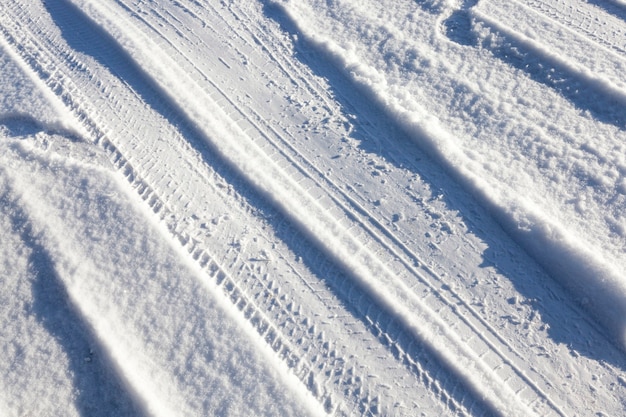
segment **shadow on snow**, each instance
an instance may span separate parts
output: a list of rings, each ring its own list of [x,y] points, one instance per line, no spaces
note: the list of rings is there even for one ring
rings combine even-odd
[[[480,42],[473,28],[472,18],[469,9],[476,4],[478,0],[466,0],[461,8],[455,11],[443,23],[443,33],[452,41],[461,45],[475,47],[482,47],[490,51],[494,56],[512,67],[524,72],[534,81],[544,85],[554,90],[580,110],[588,112],[595,119],[607,124],[611,124],[622,130],[626,130],[626,103],[623,98],[614,96],[611,92],[606,91],[593,80],[569,68],[548,55],[537,53],[514,38],[498,32],[498,42]]]
[[[34,233],[27,215],[6,195],[0,196],[0,207],[13,209],[8,213],[4,213],[10,219],[14,232],[20,236],[23,243],[29,250],[29,271],[32,276],[32,289],[33,301],[31,305],[32,314],[53,337],[66,354],[68,366],[76,394],[75,405],[80,414],[84,416],[105,417],[113,415],[120,416],[142,416],[132,397],[128,395],[108,358],[99,350],[96,338],[87,327],[80,314],[74,310],[63,283],[57,273],[54,262],[47,250]]]
[[[484,207],[447,172],[421,149],[418,143],[404,132],[386,115],[385,110],[375,104],[376,98],[361,90],[321,51],[303,36],[298,36],[294,46],[296,57],[316,75],[327,80],[335,98],[344,109],[345,114],[357,114],[361,120],[375,120],[366,132],[357,120],[351,135],[360,142],[361,148],[369,153],[376,154],[398,167],[417,173],[431,188],[444,196],[443,200],[451,211],[458,212],[473,234],[489,245],[484,252],[482,267],[492,267],[513,283],[516,288],[533,306],[549,326],[548,334],[555,342],[567,345],[570,350],[593,359],[611,363],[626,370],[626,361],[613,344],[609,343],[596,323],[592,321],[567,291],[554,280],[546,280],[546,274],[526,252],[510,238],[496,221],[489,208]],[[265,11],[266,15],[276,21],[284,31],[292,35],[300,35],[298,27],[280,7],[266,6]],[[596,334],[583,334],[577,331],[576,320],[583,320],[591,325],[586,328],[595,328]],[[563,323],[564,316],[572,319],[567,323]],[[521,264],[533,267],[519,268]],[[529,275],[528,270],[535,271]]]
[[[373,318],[369,308],[374,302],[365,291],[353,291],[354,285],[348,274],[330,261],[320,263],[318,259],[328,259],[320,248],[314,248],[281,211],[245,180],[235,167],[218,157],[210,145],[203,140],[204,134],[196,129],[193,124],[141,70],[111,36],[89,20],[82,12],[64,0],[47,3],[50,13],[71,47],[92,57],[133,88],[145,102],[176,126],[209,165],[263,215],[276,232],[316,275],[325,279],[350,311],[367,325],[376,337],[379,333],[368,321],[386,322],[387,329],[398,325],[391,316],[379,308]],[[474,215],[471,210],[480,210],[473,197],[463,190],[407,136],[394,126],[372,102],[372,98],[361,92],[314,47],[300,37],[296,47],[297,57],[316,74],[327,79],[334,90],[336,98],[348,113],[357,114],[364,119],[375,119],[384,127],[375,127],[376,136],[366,132],[356,123],[353,134],[365,151],[378,154],[389,162],[416,172],[425,179],[433,190],[440,190],[445,194],[444,200],[450,209],[459,212],[466,220],[473,233],[487,242],[494,243],[500,241],[519,258],[528,263],[534,262],[506,236],[487,214],[483,217]],[[523,295],[529,299],[538,300],[535,306],[550,325],[550,335],[556,341],[567,344],[571,349],[598,360],[604,360],[626,369],[623,359],[616,354],[613,347],[604,343],[605,338],[574,334],[570,328],[564,328],[560,320],[563,310],[572,311],[572,316],[583,316],[557,285],[547,286],[539,282],[542,276],[527,276],[516,269],[511,257],[495,260],[497,256],[488,249],[484,254],[486,264],[491,264],[512,281]],[[437,365],[437,354],[412,340],[401,337],[397,342],[408,352],[415,356],[429,372],[435,372],[449,393],[457,393],[459,403],[465,404],[466,396],[456,390],[458,383],[452,375]],[[278,22],[285,31],[292,34],[299,33],[292,21],[278,8],[266,7],[265,14]],[[49,263],[43,256],[38,262],[44,267]],[[478,404],[468,404],[468,408],[482,406]],[[531,286],[529,279],[536,280]]]

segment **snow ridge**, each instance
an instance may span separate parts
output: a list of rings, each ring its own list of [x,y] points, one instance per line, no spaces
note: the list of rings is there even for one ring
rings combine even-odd
[[[339,3],[328,10],[326,6],[287,2],[276,2],[277,7],[282,7],[305,36],[322,51],[360,87],[379,103],[382,108],[432,154],[446,165],[457,178],[475,191],[494,212],[506,228],[552,275],[571,291],[600,322],[611,331],[618,344],[626,348],[626,283],[622,274],[623,262],[618,255],[625,236],[618,228],[611,245],[604,241],[594,244],[600,237],[596,232],[566,227],[558,214],[537,205],[531,195],[534,180],[521,174],[519,179],[509,178],[499,183],[487,175],[491,162],[469,150],[449,128],[455,125],[446,125],[425,106],[405,92],[413,87],[409,62],[396,67],[376,54],[378,46],[368,45],[366,38],[356,40],[344,24],[350,20],[350,28],[376,24],[407,53],[418,48],[402,33],[376,18],[363,6],[350,2]],[[600,79],[588,78],[588,82],[620,103],[624,103],[624,90]],[[419,69],[417,73],[440,67],[444,72],[453,71],[452,63],[437,62],[436,51],[417,51],[428,61],[428,67]],[[622,207],[624,199],[617,181],[615,221],[623,221],[617,207]],[[611,142],[619,146],[623,131],[610,130]],[[615,161],[616,173],[623,169],[623,162],[618,155]],[[579,72],[576,65],[564,60],[562,65]],[[437,42],[433,48],[449,48]],[[411,90],[419,95],[418,84]],[[471,89],[487,88],[482,86],[467,86]],[[326,16],[327,20],[322,24],[319,16]],[[536,49],[536,54],[544,54],[540,49]],[[612,189],[606,198],[611,198]],[[546,130],[555,128],[547,125]],[[393,27],[402,27],[403,23]]]

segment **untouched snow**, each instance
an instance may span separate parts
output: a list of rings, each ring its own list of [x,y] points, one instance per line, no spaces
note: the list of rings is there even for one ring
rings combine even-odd
[[[50,0],[0,4],[0,353],[0,415],[280,416],[300,415],[377,416],[521,416],[620,415],[626,412],[626,66],[626,11],[623,1],[449,0],[279,0],[234,2],[131,0]]]

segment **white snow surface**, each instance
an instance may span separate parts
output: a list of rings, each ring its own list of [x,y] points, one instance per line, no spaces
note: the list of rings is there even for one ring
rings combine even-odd
[[[50,0],[0,5],[0,352],[0,415],[157,415],[161,416],[418,415],[620,415],[626,412],[626,72],[626,10],[624,1],[467,0],[280,0],[231,2],[131,0]]]
[[[215,288],[201,279],[199,270],[167,238],[121,175],[112,170],[102,152],[74,137],[54,133],[50,128],[66,125],[68,114],[47,99],[39,87],[3,54],[2,70],[5,125],[0,143],[2,259],[1,279],[2,287],[1,317],[2,323],[0,379],[2,416],[40,415],[127,416],[217,415],[232,416],[255,415],[278,416],[315,414],[316,407],[303,391],[290,385],[291,376],[280,375],[284,365],[277,363],[263,343],[224,299],[214,297]]]
[[[616,338],[626,346],[626,176],[626,138],[623,109],[618,111],[617,127],[587,116],[566,100],[508,65],[491,57],[489,47],[506,41],[498,39],[499,32],[482,23],[483,13],[492,7],[498,11],[517,3],[486,0],[471,8],[477,29],[467,34],[488,45],[476,47],[459,46],[441,33],[442,20],[456,9],[467,6],[452,3],[414,8],[410,2],[380,1],[349,2],[299,1],[279,2],[306,36],[344,71],[417,141],[484,199],[511,234],[565,286],[571,289],[613,331]],[[568,73],[584,72],[590,87],[602,91],[612,100],[611,105],[626,108],[626,91],[623,79],[626,62],[624,55],[613,58],[618,63],[612,76],[621,84],[615,85],[603,79],[599,69],[585,67],[587,63],[604,62],[601,50],[597,53],[584,44],[584,62],[566,53],[577,50],[570,45],[564,50],[543,37],[528,48],[533,60],[559,63]],[[497,21],[509,31],[508,35],[523,45],[527,42],[523,23],[534,23],[529,16],[519,24],[506,9]]]

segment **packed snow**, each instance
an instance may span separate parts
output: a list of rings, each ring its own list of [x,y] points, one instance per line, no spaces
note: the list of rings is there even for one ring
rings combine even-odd
[[[481,1],[467,12],[476,24],[464,34],[464,42],[453,42],[441,32],[442,19],[455,5],[426,3],[423,9],[405,10],[394,2],[293,2],[277,2],[314,45],[326,53],[393,118],[459,178],[479,195],[516,239],[611,329],[619,342],[626,346],[626,257],[626,133],[626,91],[621,79],[626,63],[625,57],[614,57],[615,69],[610,73],[618,85],[595,75],[602,71],[587,63],[602,62],[603,51],[590,51],[590,45],[583,45],[586,54],[568,46],[565,51],[553,44],[525,48],[524,29],[506,11],[497,15],[510,33],[503,34],[485,24],[482,13],[490,6],[501,11],[504,6],[493,1]],[[557,60],[568,74],[583,72],[587,86],[565,80],[571,89],[581,89],[575,103],[533,81],[532,75],[521,72],[507,63],[513,54],[527,69],[551,73]],[[599,90],[610,97],[599,111],[614,117],[614,122],[601,122],[577,107],[585,98],[583,89]],[[546,64],[534,70],[532,63],[544,60]],[[572,50],[584,60],[565,54]]]
[[[134,0],[51,0],[0,5],[0,352],[0,415],[147,415],[153,416],[426,415],[618,415],[626,411],[626,71],[626,5],[623,1],[501,0],[279,0],[230,2]]]
[[[149,221],[152,214],[144,208],[121,176],[112,170],[102,152],[78,138],[53,131],[71,120],[55,101],[48,100],[43,89],[2,54],[2,132],[0,164],[1,180],[2,262],[0,316],[2,323],[0,379],[2,415],[130,416],[141,415],[305,415],[315,410],[303,390],[291,387],[286,372],[228,302],[214,295],[215,289],[202,281],[197,270],[165,236],[166,232]]]

